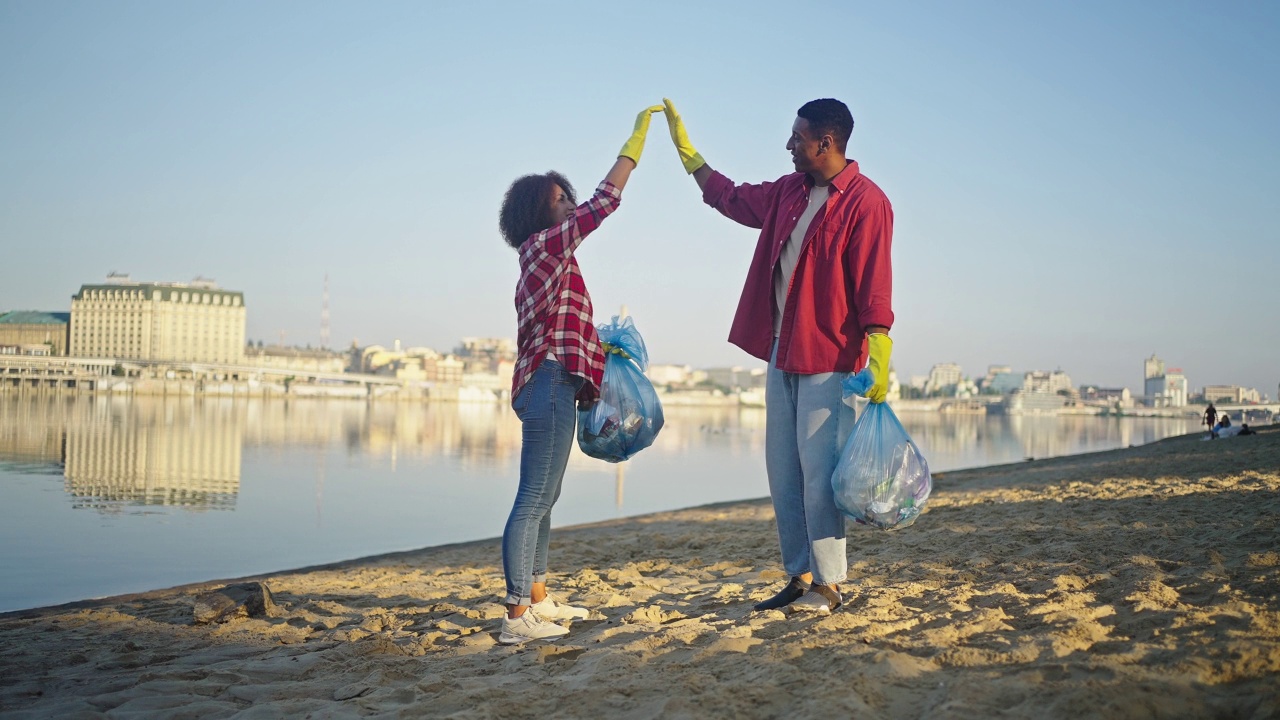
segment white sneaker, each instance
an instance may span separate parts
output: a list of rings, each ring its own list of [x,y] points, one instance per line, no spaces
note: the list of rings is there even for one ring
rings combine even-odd
[[[547,595],[543,600],[532,605],[531,609],[537,611],[540,617],[555,621],[585,619],[589,616],[589,611],[585,608],[572,606],[556,602],[551,595]]]
[[[531,606],[518,618],[503,617],[502,628],[498,641],[502,644],[516,644],[539,639],[555,639],[568,634],[568,629],[547,620],[542,619]]]
[[[786,607],[787,611],[794,614],[809,613],[828,614],[842,605],[842,597],[838,591],[828,586],[814,584],[803,596]]]

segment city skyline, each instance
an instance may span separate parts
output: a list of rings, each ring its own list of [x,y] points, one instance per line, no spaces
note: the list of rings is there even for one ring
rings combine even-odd
[[[638,109],[668,95],[680,107],[693,141],[711,165],[738,181],[768,181],[791,170],[783,146],[796,107],[815,96],[843,98],[857,121],[848,154],[887,192],[895,207],[895,364],[901,377],[925,374],[935,362],[954,361],[976,376],[990,363],[1033,369],[1067,368],[1080,382],[1138,388],[1136,360],[1157,352],[1199,386],[1234,383],[1274,394],[1280,372],[1273,297],[1280,250],[1266,208],[1280,186],[1280,146],[1270,129],[1280,120],[1280,8],[1239,3],[1174,8],[1128,3],[1011,9],[993,4],[854,7],[839,13],[849,73],[796,74],[786,52],[798,48],[796,10],[757,3],[681,8],[689,23],[720,28],[694,48],[670,33],[670,8],[601,8],[589,19],[510,5],[477,24],[474,9],[387,2],[375,7],[232,3],[215,6],[0,4],[0,232],[7,258],[0,268],[0,309],[63,311],[76,287],[116,270],[156,282],[206,275],[246,293],[249,338],[318,344],[326,272],[332,341],[450,347],[461,337],[514,335],[515,258],[496,233],[496,209],[507,183],[524,172],[560,169],[586,194],[606,170]],[[756,363],[725,340],[756,235],[704,207],[658,122],[619,211],[582,248],[581,259],[599,323],[627,304],[657,363],[726,366]],[[531,36],[563,36],[554,63],[530,63],[522,50]],[[603,62],[609,82],[592,83]]]
[[[246,314],[247,304],[243,307],[244,292],[219,287],[214,279],[198,276],[189,283],[174,281],[154,281],[134,280],[128,274],[112,272],[108,275],[104,283],[85,283],[72,298],[72,313],[63,313],[56,311],[11,311],[0,308],[0,323],[11,314],[22,315],[47,314],[51,317],[64,315],[74,325],[76,303],[81,303],[81,314],[94,305],[84,305],[91,295],[118,292],[120,298],[106,302],[116,302],[126,315],[130,312],[139,317],[147,316],[138,328],[145,324],[149,330],[152,324],[149,313],[160,313],[184,306],[179,303],[187,302],[187,291],[197,291],[191,299],[195,308],[205,308],[200,304],[202,291],[205,304],[212,299],[215,306],[222,300],[229,311],[233,302],[239,314],[239,334],[244,336],[244,350],[257,348],[260,354],[265,346],[268,352],[273,348],[285,350],[330,352],[333,356],[345,356],[358,349],[364,354],[375,348],[385,348],[398,354],[403,349],[427,349],[447,358],[460,353],[466,356],[465,345],[499,341],[514,358],[515,343],[512,337],[481,338],[477,336],[465,336],[452,343],[437,347],[404,345],[398,338],[386,347],[379,343],[360,345],[353,344],[346,347],[331,347],[321,344],[287,344],[282,335],[280,343],[267,344],[263,338],[250,338],[244,330]],[[136,321],[104,316],[99,317],[89,310],[92,321],[87,328],[68,329],[66,333],[71,341],[69,355],[81,357],[105,358],[112,357],[127,359],[134,356],[114,354],[105,350],[109,347],[141,352],[149,345],[140,338],[115,334],[93,346],[87,345],[85,339],[95,332],[93,323],[114,329],[115,323]],[[941,368],[947,368],[944,373],[948,377],[955,375],[949,384],[955,387],[957,382],[963,380],[965,385],[975,392],[983,380],[976,369],[966,373],[961,365],[947,361],[931,363],[928,375],[903,375],[892,362],[889,369],[895,372],[902,385],[924,390],[927,395],[937,395],[928,390],[933,377]],[[1152,396],[1150,381],[1157,377],[1163,380],[1167,364],[1154,353],[1143,361],[1143,381],[1132,394],[1138,398]],[[1016,369],[1004,363],[987,363],[985,374],[988,381],[994,373],[1003,372],[1021,377],[1039,373],[1068,374],[1061,365],[1054,365],[1052,370],[1041,368]],[[1269,390],[1233,382],[1206,382],[1199,386],[1191,385],[1192,390],[1206,390],[1210,387],[1234,386],[1253,391],[1264,403],[1270,395]],[[326,274],[320,321],[320,339],[324,341],[328,323],[328,278]],[[762,372],[764,365],[759,360],[749,359],[746,363],[723,366],[699,366],[696,370],[708,370],[732,368],[757,368]],[[1110,386],[1090,381],[1073,383],[1072,388],[1102,387],[1131,388],[1128,382]],[[1171,376],[1181,378],[1183,399],[1187,395],[1186,380],[1181,368],[1170,365],[1167,369]],[[172,354],[161,353],[154,358],[181,361],[184,353],[196,352],[195,346]],[[694,368],[693,364],[675,360],[665,363],[654,363],[653,367],[677,367]],[[159,302],[153,305],[150,297],[156,292]],[[165,324],[157,318],[156,329]],[[82,352],[87,348],[98,352]],[[139,355],[145,359],[151,359],[149,355]],[[171,327],[168,332],[176,337]],[[202,343],[208,339],[202,334]],[[81,352],[76,351],[78,341]],[[207,362],[214,358],[202,358]]]

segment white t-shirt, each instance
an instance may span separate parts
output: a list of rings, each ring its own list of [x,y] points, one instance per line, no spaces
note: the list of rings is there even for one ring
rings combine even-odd
[[[773,321],[774,337],[779,336],[789,287],[807,231],[819,209],[823,207],[829,195],[829,186],[814,186],[810,191],[808,205],[799,218],[794,230],[783,246],[773,277],[774,310]]]

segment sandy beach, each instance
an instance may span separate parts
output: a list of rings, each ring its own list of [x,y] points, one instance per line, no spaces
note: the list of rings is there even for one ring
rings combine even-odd
[[[559,642],[507,647],[496,644],[503,584],[498,540],[434,548],[263,576],[278,606],[275,616],[204,625],[192,624],[194,598],[226,581],[0,615],[0,716],[7,718],[545,717],[638,718],[774,717],[873,718],[1265,718],[1280,717],[1280,427],[1267,427],[1259,435],[1206,442],[1192,435],[1129,449],[941,474],[925,514],[913,527],[892,533],[850,525],[848,603],[829,617],[796,620],[777,611],[752,613],[751,604],[774,593],[785,579],[779,567],[772,510],[765,499],[710,506],[558,530],[552,541],[552,591],[593,613]]]

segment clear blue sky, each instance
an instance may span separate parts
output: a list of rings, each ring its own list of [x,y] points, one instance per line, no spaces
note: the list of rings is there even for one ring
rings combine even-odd
[[[448,350],[463,336],[514,336],[515,255],[498,237],[495,218],[504,188],[519,174],[558,168],[586,193],[604,176],[640,108],[669,96],[677,103],[695,144],[712,165],[739,182],[773,179],[791,170],[784,146],[797,107],[816,96],[843,99],[857,120],[849,152],[895,203],[895,364],[903,378],[950,360],[979,377],[990,363],[1068,371],[1076,381],[1141,388],[1141,360],[1153,352],[1187,373],[1191,386],[1237,382],[1275,396],[1280,376],[1280,250],[1275,209],[1280,188],[1280,4],[1264,2],[894,3],[666,2],[620,3],[4,2],[0,2],[0,309],[66,310],[78,286],[119,270],[141,280],[185,281],[202,274],[247,296],[249,338],[318,344],[323,276],[330,275],[332,345],[402,342]],[[625,303],[647,338],[654,361],[709,365],[758,364],[725,341],[756,236],[703,206],[658,119],[620,210],[585,245],[579,257],[601,321]]]

